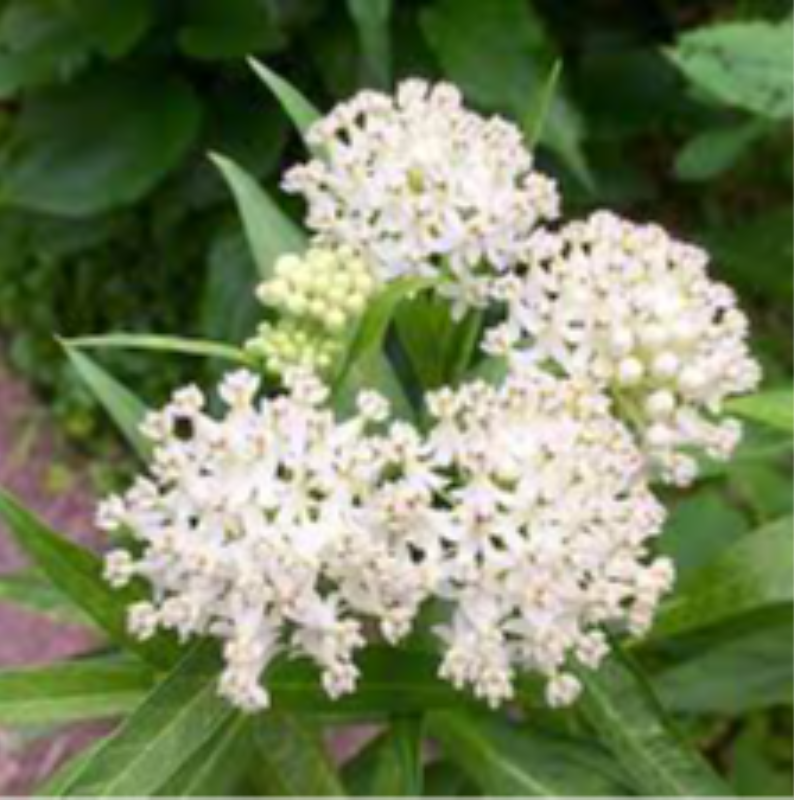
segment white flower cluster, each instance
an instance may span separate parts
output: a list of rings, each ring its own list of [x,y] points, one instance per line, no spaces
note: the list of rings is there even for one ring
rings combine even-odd
[[[512,681],[516,671],[534,671],[547,678],[547,698],[552,705],[568,704],[576,698],[581,684],[566,670],[569,656],[595,669],[608,648],[601,626],[615,624],[641,635],[650,625],[659,599],[672,583],[672,564],[663,558],[648,564],[647,541],[659,532],[665,513],[647,487],[642,458],[625,428],[611,416],[607,399],[584,382],[557,378],[533,368],[514,372],[499,389],[480,382],[438,391],[428,402],[436,421],[430,436],[433,462],[450,478],[443,490],[449,505],[443,543],[445,580],[440,588],[441,597],[454,605],[453,619],[440,630],[447,644],[441,672],[458,686],[471,685],[476,694],[494,705],[513,696]]]
[[[333,698],[353,689],[357,675],[352,654],[365,643],[361,618],[375,616],[390,641],[404,634],[427,592],[425,572],[415,569],[414,534],[397,527],[419,491],[412,469],[417,436],[412,429],[394,428],[388,439],[371,437],[368,429],[388,415],[388,406],[379,396],[363,394],[358,415],[341,425],[324,406],[327,391],[316,379],[302,374],[289,375],[290,394],[270,401],[257,401],[258,378],[247,372],[229,374],[219,389],[228,411],[220,421],[203,412],[204,396],[194,386],[180,389],[166,408],[149,416],[143,428],[154,446],[150,477],[139,479],[126,495],[110,497],[99,509],[98,523],[103,530],[127,529],[140,543],[141,555],[135,558],[126,550],[115,550],[107,557],[107,579],[118,587],[138,575],[151,584],[154,600],[130,608],[130,630],[144,639],[160,628],[174,630],[182,637],[209,635],[223,640],[226,668],[220,680],[220,692],[242,709],[255,710],[269,704],[261,674],[281,651],[304,654],[320,665],[326,690]],[[387,469],[393,476],[390,484],[383,479]]]
[[[486,305],[489,276],[513,268],[531,234],[542,221],[556,218],[560,201],[553,182],[533,169],[532,160],[518,128],[498,118],[485,119],[463,107],[459,90],[448,84],[430,85],[419,79],[402,82],[394,97],[367,90],[340,105],[310,128],[307,138],[319,156],[288,171],[283,186],[289,192],[302,194],[307,203],[307,224],[322,242],[348,245],[371,256],[383,281],[409,275],[441,278],[441,291],[453,300],[455,309]]]
[[[367,262],[349,248],[339,247],[330,249],[312,248],[302,256],[287,254],[278,259],[275,266],[275,276],[258,286],[257,296],[263,304],[276,310],[281,315],[276,323],[264,322],[259,327],[257,335],[246,343],[247,352],[263,361],[269,371],[281,376],[301,367],[323,375],[333,366],[344,345],[348,326],[362,314],[377,283]]]
[[[760,369],[749,353],[746,342],[748,324],[731,289],[708,278],[706,252],[673,239],[658,225],[637,225],[607,212],[597,212],[584,221],[568,224],[557,234],[538,233],[530,242],[525,275],[499,281],[495,292],[509,304],[509,320],[490,337],[496,351],[517,349],[519,357],[553,362],[569,374],[583,376],[609,392],[616,401],[618,413],[636,429],[641,444],[661,478],[684,486],[696,476],[697,463],[692,451],[701,451],[718,460],[729,458],[741,435],[737,421],[717,418],[726,397],[752,390],[760,379]]]
[[[435,597],[453,612],[440,632],[447,644],[440,674],[495,704],[511,696],[514,672],[523,667],[545,675],[552,704],[570,702],[579,686],[563,669],[568,655],[596,665],[606,647],[598,625],[619,622],[638,634],[645,630],[672,575],[667,563],[647,564],[645,543],[658,529],[663,513],[644,483],[641,462],[624,428],[609,416],[606,401],[583,385],[534,371],[514,376],[499,390],[479,382],[429,397],[435,425],[427,437],[407,423],[388,423],[388,404],[377,394],[362,394],[356,417],[339,423],[325,406],[326,389],[307,374],[290,375],[288,396],[257,401],[258,379],[247,373],[230,374],[219,389],[228,410],[220,421],[203,412],[204,396],[193,386],[178,391],[170,405],[146,419],[145,430],[155,446],[150,478],[140,478],[125,496],[111,498],[100,508],[99,523],[106,531],[124,527],[142,544],[139,558],[119,549],[108,555],[107,578],[118,586],[139,575],[153,587],[153,601],[133,606],[129,622],[134,633],[145,638],[161,626],[182,636],[209,635],[223,639],[225,664],[220,691],[240,708],[255,710],[269,703],[262,674],[279,652],[305,654],[321,666],[324,686],[333,698],[354,688],[358,672],[352,656],[367,640],[367,620],[392,644],[408,633],[423,602]]]

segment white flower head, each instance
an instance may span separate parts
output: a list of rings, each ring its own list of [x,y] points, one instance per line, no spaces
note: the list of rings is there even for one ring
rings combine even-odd
[[[283,188],[306,198],[308,226],[322,243],[348,246],[372,257],[380,280],[387,281],[403,276],[441,276],[442,292],[453,301],[455,310],[486,305],[489,276],[512,268],[533,231],[543,222],[557,217],[560,202],[553,182],[534,170],[532,160],[518,128],[498,118],[486,119],[464,108],[459,90],[450,85],[408,79],[393,96],[364,90],[309,128],[308,141],[318,155],[310,161],[288,171]]]
[[[725,398],[754,389],[761,373],[746,344],[748,325],[731,289],[708,278],[706,252],[675,240],[657,225],[637,225],[607,212],[597,212],[584,221],[567,224],[559,234],[540,234],[531,244],[526,260],[529,270],[520,278],[508,280],[498,288],[503,300],[509,303],[510,326],[523,339],[520,358],[554,362],[571,375],[583,376],[614,395],[620,413],[636,428],[641,443],[661,477],[680,484],[691,480],[697,467],[691,450],[701,451],[718,460],[729,457],[739,438],[739,426],[732,420],[716,420]]]
[[[570,656],[595,669],[606,653],[603,625],[618,625],[640,636],[648,627],[661,597],[671,584],[671,565],[663,559],[653,562],[648,554],[649,540],[659,533],[665,512],[647,488],[643,459],[625,427],[611,416],[608,401],[583,380],[556,378],[533,367],[515,368],[500,388],[477,383],[433,394],[429,407],[436,420],[431,435],[432,457],[448,480],[441,492],[448,500],[448,512],[442,527],[442,580],[436,590],[442,601],[453,609],[451,621],[439,629],[447,648],[440,673],[458,686],[468,685],[494,705],[512,696],[516,673],[535,671],[547,679],[547,700],[554,705],[566,705],[576,698],[581,686],[566,670]]]

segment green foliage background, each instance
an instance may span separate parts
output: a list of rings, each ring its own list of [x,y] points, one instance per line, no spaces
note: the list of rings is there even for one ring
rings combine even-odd
[[[225,187],[205,155],[211,149],[233,158],[271,187],[302,150],[283,112],[244,64],[254,54],[304,91],[322,109],[364,85],[387,87],[402,76],[444,77],[460,84],[472,105],[513,118],[538,142],[540,166],[560,179],[569,216],[602,204],[639,219],[653,219],[712,250],[716,276],[735,285],[753,321],[754,343],[772,387],[792,382],[792,202],[793,38],[791,4],[777,0],[272,0],[0,0],[0,322],[15,362],[50,396],[70,432],[88,439],[96,419],[52,337],[122,330],[170,332],[238,342],[254,324],[253,266]],[[687,735],[742,794],[783,794],[792,788],[792,481],[786,419],[763,406],[740,410],[756,420],[732,466],[707,475],[694,491],[668,498],[675,509],[661,545],[679,563],[680,603],[666,611],[651,643],[639,654],[661,698]],[[334,774],[307,728],[288,757],[277,745],[297,721],[277,716],[258,726],[223,716],[205,693],[207,683],[160,683],[161,698],[138,708],[133,738],[157,731],[172,702],[208,704],[208,740],[193,739],[194,761],[158,789],[172,793],[208,792],[213,767],[247,762],[242,736],[261,753],[260,770],[248,777],[257,787],[308,794],[383,790],[397,795],[418,788],[420,768],[408,750],[420,733],[405,716],[343,772]],[[444,757],[425,770],[425,788],[440,792],[614,794],[631,786],[604,749],[584,742],[579,721],[536,708],[529,722],[504,727],[496,720],[441,710],[426,717],[427,730],[441,743]],[[142,666],[122,661],[86,665],[54,678],[56,720],[72,719],[92,701],[107,715],[133,709],[154,679]],[[108,352],[107,364],[154,402],[183,368],[145,354]],[[644,742],[647,734],[625,673],[591,687],[586,715],[614,730],[614,688],[630,701],[622,708]],[[0,719],[29,721],[24,676],[0,676]],[[50,597],[29,577],[0,586],[0,596]],[[120,788],[141,788],[140,779],[158,780],[146,759],[120,774]],[[536,128],[556,60],[563,65],[543,130]],[[628,770],[647,750],[624,739],[604,742],[618,756],[631,746]],[[691,763],[675,766],[677,784],[655,783],[661,794],[690,785]],[[66,594],[89,581],[79,564],[66,584]],[[656,764],[632,780],[639,788],[659,772]],[[193,731],[166,729],[183,747]],[[74,352],[79,374],[93,367]],[[111,686],[99,699],[86,688]],[[88,772],[101,785],[110,777]]]

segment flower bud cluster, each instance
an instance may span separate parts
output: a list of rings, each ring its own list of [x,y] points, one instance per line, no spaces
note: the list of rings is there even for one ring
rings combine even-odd
[[[332,368],[344,345],[348,328],[363,312],[376,284],[369,264],[346,246],[334,249],[311,248],[304,256],[288,254],[278,259],[275,266],[275,276],[258,286],[257,295],[262,303],[278,312],[279,321],[262,323],[256,336],[246,344],[248,352],[264,361],[269,371],[282,375],[298,367],[324,374]]]

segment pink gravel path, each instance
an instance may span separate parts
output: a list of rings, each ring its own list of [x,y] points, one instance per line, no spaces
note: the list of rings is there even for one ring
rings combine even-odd
[[[32,396],[22,381],[11,374],[0,358],[0,485],[12,491],[53,526],[87,544],[97,544],[91,525],[92,496],[86,476],[79,462],[69,454],[50,426],[46,411]],[[0,668],[45,663],[81,652],[91,643],[82,630],[51,623],[37,616],[0,604]],[[0,729],[0,796],[24,793],[45,776],[75,748],[79,740],[71,733],[61,734],[31,743],[15,732]],[[7,532],[0,522],[0,573],[13,571],[25,565],[25,560],[15,548]],[[54,480],[53,463],[58,465],[58,480]]]

